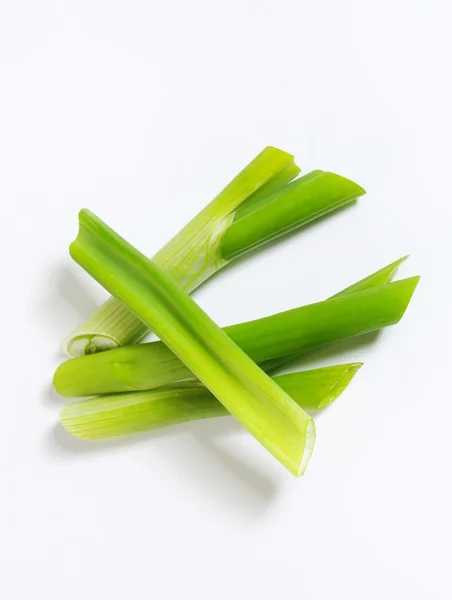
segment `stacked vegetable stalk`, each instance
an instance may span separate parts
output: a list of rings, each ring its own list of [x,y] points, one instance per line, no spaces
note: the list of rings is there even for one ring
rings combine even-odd
[[[403,315],[418,282],[418,277],[389,282],[402,259],[363,279],[330,299],[221,330],[187,295],[231,260],[253,249],[360,197],[365,190],[349,180],[328,172],[316,171],[294,180],[299,171],[291,155],[270,146],[258,155],[219,195],[150,260],[89,211],[81,210],[79,235],[70,248],[72,257],[113,296],[63,342],[63,349],[74,358],[62,363],[55,373],[54,384],[59,394],[69,397],[101,395],[67,405],[60,414],[63,425],[76,436],[89,440],[127,434],[181,422],[229,414],[234,415],[258,441],[295,475],[303,474],[314,446],[315,428],[312,417],[303,409],[319,409],[331,403],[347,386],[362,363],[334,366],[270,378],[268,374],[315,347],[396,324]],[[138,344],[150,329],[161,341]]]

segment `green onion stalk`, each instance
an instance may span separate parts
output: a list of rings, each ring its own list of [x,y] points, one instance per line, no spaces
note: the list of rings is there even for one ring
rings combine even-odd
[[[402,258],[340,292],[328,300],[304,306],[263,318],[224,328],[224,332],[254,361],[268,372],[285,364],[302,353],[323,345],[380,329],[397,323],[402,317],[408,305],[419,278],[415,277],[388,283],[399,265],[406,259]],[[193,377],[192,370],[161,341],[147,343],[118,348],[110,351],[67,360],[58,367],[54,376],[54,386],[59,394],[66,397],[77,397],[145,390],[170,384]]]
[[[177,282],[187,293],[191,292],[229,262],[242,255],[360,197],[366,191],[352,181],[335,174],[318,170],[294,180],[300,171],[292,155],[273,147],[267,147],[238,174],[214,200],[209,204],[153,257],[153,261]],[[119,299],[111,297],[61,343],[63,351],[70,356],[79,356],[137,343],[148,333],[149,327],[144,323]]]
[[[199,382],[194,381],[174,384],[151,390],[101,396],[68,404],[61,410],[61,423],[72,434],[81,439],[92,441],[141,432],[190,421],[229,415],[227,409]],[[273,380],[304,410],[319,410],[333,402],[349,384],[363,363],[350,363],[277,376]]]
[[[315,426],[312,418],[248,356],[239,348],[229,336],[214,323],[166,271],[138,251],[89,211],[83,210],[79,216],[79,234],[70,247],[71,257],[113,295],[123,302],[133,314],[157,335],[237,420],[278,460],[294,475],[298,476],[304,473],[315,443]]]

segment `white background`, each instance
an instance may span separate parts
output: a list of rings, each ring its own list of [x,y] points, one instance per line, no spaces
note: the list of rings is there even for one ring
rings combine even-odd
[[[112,1],[1,0],[0,5],[1,400],[0,597],[7,600],[225,598],[394,599],[451,599],[450,571],[452,522],[451,463],[452,454],[451,339],[451,144],[450,41],[451,4],[446,0],[346,0]],[[77,210],[88,206],[150,256],[210,199],[268,143],[292,151],[305,172],[318,167],[353,178],[369,191],[359,203],[225,270],[194,296],[207,312],[222,326],[322,299],[405,254],[412,254],[399,276],[422,274],[422,281],[401,324],[376,336],[315,353],[308,365],[363,360],[365,365],[343,396],[317,419],[317,444],[305,478],[294,479],[231,418],[185,425],[130,440],[90,445],[74,440],[57,424],[61,402],[49,388],[61,338],[106,296],[70,259],[66,250],[77,229]]]

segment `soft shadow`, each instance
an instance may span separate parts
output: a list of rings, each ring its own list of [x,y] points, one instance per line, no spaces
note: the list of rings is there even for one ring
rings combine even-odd
[[[194,489],[205,499],[212,502],[237,518],[246,520],[259,518],[274,507],[283,489],[281,470],[276,466],[274,471],[264,462],[260,464],[257,457],[253,463],[253,456],[245,452],[240,453],[241,444],[236,442],[239,436],[248,434],[232,417],[222,417],[215,419],[185,424],[190,434],[189,438],[184,440],[182,446],[175,447],[169,444],[165,450],[164,459],[170,466],[179,483]]]
[[[62,426],[60,422],[57,422],[49,429],[44,438],[44,445],[49,454],[55,457],[60,458],[83,455],[101,454],[111,452],[123,447],[128,447],[151,442],[156,439],[163,436],[167,437],[173,435],[170,428],[154,432],[145,432],[129,436],[108,439],[106,440],[90,441],[82,440],[73,436]]]
[[[80,319],[86,318],[99,306],[99,302],[97,301],[87,292],[86,287],[67,266],[62,266],[58,272],[58,290],[65,302],[71,305],[74,310],[79,315]]]
[[[191,486],[195,486],[202,495],[210,497],[218,505],[223,506],[237,516],[255,517],[270,509],[279,495],[280,483],[275,476],[265,472],[257,465],[251,464],[248,456],[235,456],[221,443],[230,438],[232,448],[238,435],[246,434],[238,423],[230,417],[223,417],[203,422],[193,422],[166,428],[156,431],[103,441],[89,442],[76,438],[66,431],[60,423],[56,423],[46,434],[43,441],[46,452],[56,459],[73,459],[118,451],[122,447],[128,447],[146,443],[150,448],[158,439],[164,443],[158,445],[159,455],[170,467],[179,480],[183,479]]]
[[[45,388],[41,394],[41,400],[43,405],[49,406],[53,408],[61,408],[64,402],[64,400],[56,391],[51,382]]]
[[[242,427],[235,419],[226,417],[220,419],[216,419],[210,423],[210,427],[205,427],[204,424],[195,424],[195,428],[193,432],[195,441],[201,446],[202,450],[210,455],[221,469],[243,486],[246,491],[254,495],[259,497],[262,502],[270,502],[277,494],[277,486],[275,481],[272,481],[268,475],[258,471],[255,465],[248,464],[245,455],[238,458],[233,455],[228,449],[220,445],[219,441],[222,436],[233,434],[236,435],[246,434]]]
[[[45,290],[44,294],[37,293],[38,301],[33,304],[32,310],[37,312],[39,319],[47,329],[51,329],[61,338],[78,324],[90,315],[100,304],[100,297],[97,299],[87,291],[87,284],[81,281],[73,271],[66,264],[55,267],[41,287],[41,290]]]

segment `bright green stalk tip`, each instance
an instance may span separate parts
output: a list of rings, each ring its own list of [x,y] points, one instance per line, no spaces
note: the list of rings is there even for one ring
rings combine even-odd
[[[359,369],[363,366],[363,362],[355,362],[353,363],[345,364],[326,367],[284,375],[280,375],[272,378],[304,409],[309,410],[318,410],[327,406],[337,399],[347,387]]]
[[[155,332],[158,336],[227,409],[237,418],[260,443],[292,473],[297,476],[304,472],[315,442],[315,427],[312,419],[239,348],[202,310],[165,271],[134,248],[92,213],[84,209],[79,216],[79,234],[70,247],[71,256],[90,274],[110,292],[119,299],[144,323]]]
[[[278,355],[283,356],[298,352],[379,329],[399,322],[405,311],[419,281],[419,277],[412,277],[359,292],[312,304],[255,321],[229,327],[224,329],[238,345],[247,344],[247,350],[258,363]],[[264,346],[260,341],[267,336],[267,341]],[[260,335],[255,335],[257,330]]]
[[[69,404],[61,410],[61,423],[72,435],[85,440],[96,440],[130,434],[195,420],[228,415],[226,408],[203,386],[198,382],[186,382],[152,390],[103,396]],[[351,381],[362,363],[352,363],[279,376],[273,379],[303,409],[319,409],[329,404],[339,396]]]
[[[365,193],[364,189],[352,181],[332,173],[320,171],[316,171],[299,179],[295,180],[256,203],[247,206],[238,211],[238,217],[226,230],[221,240],[221,251],[224,258],[230,260],[248,251],[272,240],[357,199]]]
[[[357,292],[384,284],[390,282],[401,264],[402,264],[410,257],[407,255],[397,260],[358,282],[352,285],[331,297],[334,298]]]
[[[318,409],[324,408],[332,403],[348,386],[351,381],[354,377],[357,372],[363,365],[360,361],[349,366],[338,379],[335,383],[330,389],[324,396],[324,398],[320,401],[316,407]]]

